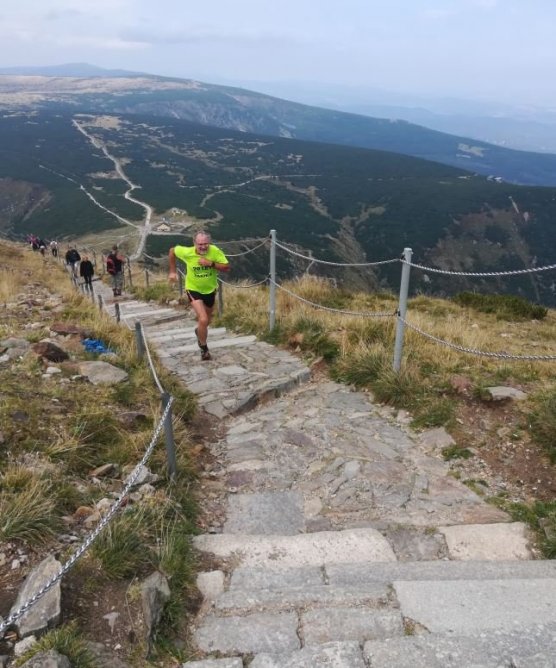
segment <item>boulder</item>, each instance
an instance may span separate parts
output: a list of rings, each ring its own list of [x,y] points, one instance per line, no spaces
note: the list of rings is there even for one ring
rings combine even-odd
[[[44,340],[36,343],[32,346],[33,351],[42,357],[51,362],[59,363],[69,359],[68,353],[57,345],[50,341]]]
[[[43,651],[36,654],[22,665],[21,668],[73,668],[68,658],[64,655],[60,654],[55,650],[52,649],[47,651]]]
[[[47,592],[21,617],[14,624],[21,638],[35,634],[39,634],[56,625],[60,619],[61,609],[61,589],[60,580]],[[30,572],[18,594],[16,601],[9,614],[14,613],[37,592],[54,576],[60,571],[61,565],[54,556],[49,555]]]
[[[105,361],[87,361],[79,363],[78,368],[80,374],[88,378],[91,383],[95,385],[114,385],[125,381],[129,378],[127,372]]]

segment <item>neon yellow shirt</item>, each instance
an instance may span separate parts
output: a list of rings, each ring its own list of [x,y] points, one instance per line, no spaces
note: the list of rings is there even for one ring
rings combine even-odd
[[[217,246],[210,244],[206,253],[202,256],[197,253],[194,246],[189,247],[178,245],[174,247],[174,253],[177,258],[185,263],[187,268],[185,279],[185,289],[194,291],[203,294],[209,294],[213,292],[217,289],[217,270],[213,268],[200,265],[198,260],[202,257],[219,264],[228,264],[228,260],[224,254]]]

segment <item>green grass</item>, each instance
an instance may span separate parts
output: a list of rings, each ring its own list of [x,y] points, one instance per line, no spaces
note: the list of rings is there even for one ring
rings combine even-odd
[[[66,656],[70,661],[72,668],[97,668],[97,663],[91,653],[86,646],[86,642],[77,627],[76,623],[70,623],[50,631],[40,638],[33,645],[30,650],[16,660],[15,666],[21,666],[27,661],[40,652],[52,650],[56,650],[60,654]]]
[[[451,299],[460,306],[472,308],[483,313],[490,313],[495,314],[497,318],[510,321],[531,320],[543,320],[549,311],[543,306],[533,304],[527,300],[516,295],[502,295],[496,294],[486,295],[470,292],[460,292]]]
[[[548,559],[556,559],[556,501],[542,502],[544,501],[535,501],[529,504],[521,502],[512,502],[502,496],[488,498],[489,503],[494,505],[509,513],[514,521],[523,522],[529,525],[537,534],[539,538],[539,546],[544,557]]]
[[[152,567],[154,556],[145,539],[144,533],[150,529],[143,509],[138,506],[130,510],[124,510],[120,515],[116,515],[100,534],[91,547],[91,556],[100,563],[102,575],[109,579],[118,580],[135,576],[145,571],[148,567]]]
[[[5,486],[3,478],[0,494],[0,541],[21,540],[31,544],[37,544],[54,535],[56,530],[60,527],[60,521],[50,483],[32,476],[25,482],[23,474],[16,483],[15,476],[11,482],[11,486]]]
[[[552,463],[556,463],[556,388],[540,394],[533,398],[534,408],[528,416],[528,422],[532,438],[538,444],[545,449]]]
[[[457,445],[453,445],[442,449],[442,453],[443,457],[446,461],[457,459],[468,459],[474,456],[473,455],[472,451],[467,448],[463,448]]]

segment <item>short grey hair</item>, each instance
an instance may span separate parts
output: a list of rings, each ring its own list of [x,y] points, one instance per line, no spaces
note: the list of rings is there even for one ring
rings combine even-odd
[[[199,230],[194,234],[193,238],[194,244],[195,242],[199,236],[203,236],[207,238],[210,243],[211,239],[211,235],[210,233],[203,230]]]

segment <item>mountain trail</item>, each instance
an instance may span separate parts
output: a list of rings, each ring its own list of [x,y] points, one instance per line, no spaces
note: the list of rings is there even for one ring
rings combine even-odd
[[[149,344],[165,365],[195,394],[213,435],[199,485],[201,534],[193,540],[212,568],[199,574],[197,584],[205,598],[192,631],[197,660],[182,664],[191,668],[242,668],[273,668],[327,666],[343,668],[401,666],[553,666],[556,641],[556,562],[534,560],[526,530],[450,475],[448,465],[429,452],[426,440],[395,421],[388,410],[373,403],[368,395],[315,375],[298,357],[248,336],[235,335],[220,327],[209,330],[210,363],[201,361],[194,333],[195,322],[189,314],[132,300],[120,301],[121,319],[130,326],[141,320]],[[113,315],[114,307],[106,294],[106,307]]]

